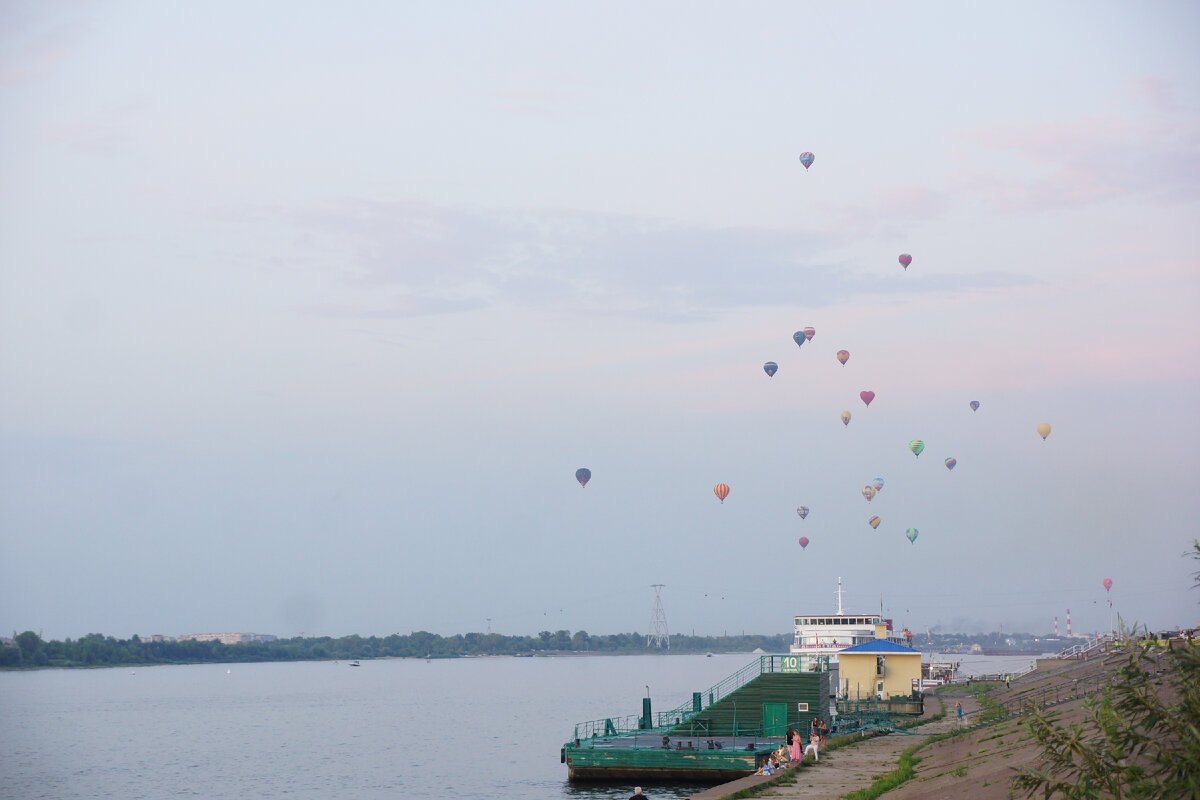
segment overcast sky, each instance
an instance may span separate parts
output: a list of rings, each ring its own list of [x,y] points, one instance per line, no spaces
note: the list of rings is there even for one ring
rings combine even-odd
[[[40,629],[47,638],[217,631],[337,635],[430,632],[648,631],[657,582],[672,633],[786,633],[795,613],[831,613],[839,575],[848,612],[879,611],[912,629],[1066,631],[1108,630],[1109,614],[1157,628],[1196,624],[1200,611],[1187,552],[1200,527],[1200,7],[1190,2],[925,3],[663,2],[59,3],[0,1],[0,632]],[[877,476],[886,486],[869,505],[860,490]],[[798,349],[791,334],[811,324],[817,335]]]

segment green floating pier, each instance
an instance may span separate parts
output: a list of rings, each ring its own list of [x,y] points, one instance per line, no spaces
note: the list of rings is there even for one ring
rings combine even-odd
[[[568,766],[568,780],[573,783],[690,783],[700,785],[718,784],[754,773],[765,758],[783,742],[789,725],[806,735],[813,718],[819,717],[829,724],[830,676],[824,663],[818,671],[799,671],[800,661],[796,656],[764,655],[707,691],[693,693],[691,702],[670,711],[652,713],[649,698],[643,698],[641,714],[577,723],[574,737],[562,747],[561,759]]]

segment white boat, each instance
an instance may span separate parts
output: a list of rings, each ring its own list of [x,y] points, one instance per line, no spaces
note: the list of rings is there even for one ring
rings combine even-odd
[[[883,618],[882,614],[860,613],[845,613],[842,604],[842,580],[839,576],[836,595],[837,601],[837,613],[805,613],[794,616],[794,640],[790,648],[790,654],[801,657],[800,669],[804,671],[825,669],[837,663],[837,654],[843,649],[883,638],[900,645],[911,646],[911,634],[906,631],[897,634],[892,627],[892,620]]]

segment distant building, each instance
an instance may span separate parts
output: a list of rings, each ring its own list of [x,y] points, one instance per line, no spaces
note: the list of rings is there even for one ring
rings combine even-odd
[[[271,642],[277,641],[278,637],[270,634],[240,633],[202,633],[200,634],[187,634],[178,636],[176,641],[216,641],[226,645]]]

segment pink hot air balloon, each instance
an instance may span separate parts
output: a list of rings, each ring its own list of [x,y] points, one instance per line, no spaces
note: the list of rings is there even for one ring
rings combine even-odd
[[[910,264],[912,260],[912,256],[906,253],[900,255],[898,259],[905,271]]]
[[[806,341],[811,341],[815,334],[815,328],[810,326],[803,328],[803,331]]]
[[[873,391],[865,390],[860,393],[860,398],[868,408],[875,396],[875,394]]]
[[[1103,585],[1106,591],[1110,591],[1113,584],[1113,581],[1109,578],[1103,579]]]
[[[808,546],[810,540],[806,537],[800,537],[798,541],[799,545],[804,549]]]

